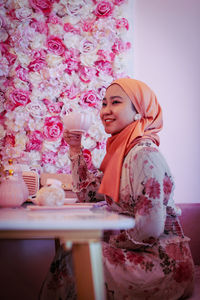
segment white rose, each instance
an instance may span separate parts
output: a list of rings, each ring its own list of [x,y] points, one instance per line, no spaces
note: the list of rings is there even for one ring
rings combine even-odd
[[[80,37],[77,35],[73,35],[75,34],[68,32],[70,33],[64,33],[64,43],[67,48],[80,48]]]
[[[0,28],[0,42],[5,42],[6,41],[8,37],[8,33],[7,32],[4,28]]]
[[[46,116],[47,112],[47,110],[45,104],[40,101],[41,102],[37,101],[33,101],[31,102],[26,105],[26,109],[30,114],[31,115],[36,118],[42,118]]]
[[[58,140],[51,142],[45,140],[43,143],[43,147],[42,150],[45,151],[51,151],[56,152],[56,149],[60,146],[61,140],[61,136]]]
[[[34,86],[35,86],[39,85],[37,84],[43,81],[43,78],[41,74],[37,72],[30,72],[29,75],[29,79]]]
[[[17,133],[15,136],[15,146],[20,148],[21,150],[25,150],[26,146],[26,143],[28,139],[25,133],[24,134],[20,133]]]
[[[86,138],[84,135],[82,138],[82,143],[83,147],[87,149],[91,149],[95,147],[96,145],[96,141],[93,139],[89,137]]]
[[[34,37],[30,43],[32,50],[36,49],[35,50],[42,48],[46,47],[45,46],[46,39],[46,35],[45,34],[41,34],[35,33]]]
[[[14,85],[16,89],[17,89],[27,90],[28,92],[29,88],[28,83],[21,80],[17,77],[14,77]]]
[[[80,59],[82,64],[90,67],[94,66],[94,62],[97,61],[98,57],[95,53],[90,53],[89,55],[87,54],[82,54],[80,55]]]
[[[92,156],[92,161],[95,167],[98,168],[99,168],[106,153],[106,150],[99,149],[95,149],[91,152]]]
[[[7,59],[4,57],[0,56],[0,76],[8,76],[9,72],[9,68]]]
[[[5,131],[3,126],[0,124],[0,139],[3,139],[5,137],[6,133],[6,131]]]
[[[26,7],[22,7],[20,8],[15,10],[16,17],[20,20],[24,20],[24,21],[29,18],[31,18],[32,12],[32,10]]]
[[[41,153],[38,151],[30,151],[29,153],[30,165],[37,165],[38,163],[41,159]]]
[[[37,130],[42,131],[44,125],[43,122],[36,122],[34,119],[30,118],[29,118],[27,122],[27,125],[30,130],[33,131]]]
[[[49,31],[49,35],[58,36],[62,36],[63,32],[63,30],[62,26],[61,26],[58,24],[53,24],[49,23],[48,25]]]
[[[47,61],[49,67],[52,68],[50,67],[55,67],[61,64],[63,59],[61,56],[56,55],[52,54],[48,54],[46,57],[46,61]]]
[[[30,57],[24,53],[19,51],[18,50],[17,54],[19,62],[19,64],[23,66],[27,66],[31,61],[31,57]]]
[[[48,173],[56,173],[57,169],[54,165],[46,164],[44,164],[43,168],[43,172]]]
[[[69,153],[65,153],[64,155],[59,153],[56,161],[56,165],[58,168],[62,168],[64,166],[70,166],[71,164],[68,154]]]
[[[88,132],[93,139],[95,139],[95,140],[100,142],[108,138],[109,135],[106,134],[103,126],[101,121],[99,119],[98,123],[97,121],[90,127]]]

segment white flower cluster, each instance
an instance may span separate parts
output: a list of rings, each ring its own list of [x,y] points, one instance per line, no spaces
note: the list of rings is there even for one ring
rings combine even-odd
[[[70,172],[70,162],[68,158],[68,147],[63,139],[63,129],[62,117],[72,111],[79,111],[83,110],[93,115],[94,123],[83,138],[83,147],[90,151],[94,163],[98,168],[104,155],[107,136],[105,133],[99,117],[99,111],[101,107],[101,100],[106,88],[113,80],[122,76],[126,76],[127,57],[131,42],[127,41],[128,21],[123,14],[129,4],[128,0],[93,1],[89,0],[62,0],[58,1],[40,0],[2,0],[0,6],[0,105],[0,139],[3,144],[1,154],[4,161],[10,157],[19,159],[26,155],[31,165],[39,166],[40,171],[51,172]]]

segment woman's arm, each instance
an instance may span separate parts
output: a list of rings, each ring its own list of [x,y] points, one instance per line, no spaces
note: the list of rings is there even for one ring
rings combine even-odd
[[[164,159],[160,153],[154,148],[144,148],[138,152],[134,157],[129,160],[130,174],[130,183],[133,194],[132,196],[133,202],[133,213],[135,220],[135,227],[130,230],[124,231],[116,237],[115,241],[118,247],[126,247],[134,249],[154,244],[156,241],[164,231],[166,216],[166,197],[171,198],[173,183],[170,172]],[[171,182],[171,187],[169,184],[167,189],[167,184]]]
[[[72,184],[73,190],[77,195],[80,202],[93,202],[100,201],[104,199],[103,195],[98,194],[97,192],[99,188],[103,174],[97,168],[93,167],[88,170],[87,165],[82,152],[81,145],[81,136],[80,132],[75,132],[71,133],[65,129],[64,136],[65,141],[70,145],[69,155],[71,162],[71,166],[73,182]]]

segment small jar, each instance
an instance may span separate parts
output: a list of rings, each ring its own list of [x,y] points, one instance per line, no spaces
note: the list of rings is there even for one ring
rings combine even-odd
[[[21,184],[21,181],[18,176],[14,175],[14,173],[12,169],[9,170],[8,169],[4,178],[3,177],[0,186],[0,207],[18,207],[22,205],[25,200],[25,196],[23,192],[23,188]]]
[[[62,182],[56,179],[48,178],[50,179],[47,179],[45,186],[40,189],[37,193],[34,202],[36,205],[47,206],[60,206],[64,204],[65,200],[65,193],[62,187]]]

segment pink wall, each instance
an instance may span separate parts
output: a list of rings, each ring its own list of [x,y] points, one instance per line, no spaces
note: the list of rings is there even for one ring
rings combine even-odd
[[[165,1],[155,0],[148,1],[142,0],[134,0],[134,14],[133,18],[134,22],[134,77],[143,81],[150,85],[157,95],[160,103],[163,109],[164,119],[164,128],[161,134],[161,151],[165,156],[170,166],[176,182],[175,202],[200,202],[199,190],[200,178],[199,180],[200,166],[200,135],[199,131],[200,125],[200,19],[200,0],[169,0]]]

